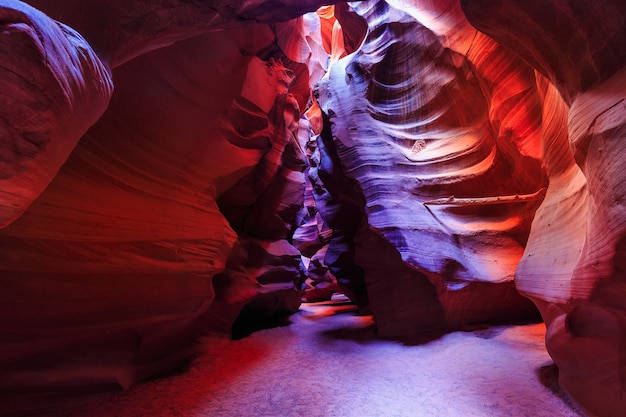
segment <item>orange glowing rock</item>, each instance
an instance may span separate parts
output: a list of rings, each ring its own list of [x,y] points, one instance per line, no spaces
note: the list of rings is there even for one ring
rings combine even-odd
[[[477,0],[465,0],[462,5],[472,24],[522,56],[551,82],[538,80],[544,97],[543,126],[544,161],[550,180],[545,200],[537,212],[527,246],[516,276],[519,288],[537,304],[547,325],[546,345],[559,368],[559,382],[590,415],[609,416],[623,415],[626,408],[624,389],[626,378],[624,363],[626,351],[621,340],[626,324],[626,313],[623,260],[626,249],[624,243],[626,212],[623,201],[624,187],[623,151],[626,86],[626,25],[626,5],[619,1],[570,3],[553,1],[543,2],[540,9],[529,3],[506,1],[493,8],[493,3]]]

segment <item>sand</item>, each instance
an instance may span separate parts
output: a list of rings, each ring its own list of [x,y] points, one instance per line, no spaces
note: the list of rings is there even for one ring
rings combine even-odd
[[[76,417],[263,416],[298,417],[352,416],[356,417],[385,416],[481,417],[485,416],[576,417],[584,415],[552,386],[554,373],[551,360],[544,347],[545,326],[541,323],[515,326],[500,326],[468,332],[453,332],[433,341],[415,345],[375,339],[371,316],[358,316],[353,305],[336,301],[303,305],[301,311],[292,316],[290,325],[256,332],[244,339],[234,341],[219,337],[208,337],[203,343],[203,352],[189,369],[176,375],[138,385],[112,397],[94,399],[75,409],[62,413],[69,417]]]

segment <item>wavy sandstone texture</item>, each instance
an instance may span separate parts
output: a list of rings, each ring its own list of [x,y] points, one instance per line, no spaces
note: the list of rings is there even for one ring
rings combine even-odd
[[[299,30],[303,19],[282,21],[316,8],[318,4],[277,5],[271,16],[248,19],[268,7],[262,3],[222,4],[225,10],[186,2],[134,3],[129,11],[126,3],[101,2],[85,16],[84,9],[69,1],[41,4],[50,14],[85,30],[99,57],[77,33],[21,2],[3,2],[2,77],[9,90],[2,89],[4,176],[10,183],[1,190],[11,195],[2,198],[4,227],[0,232],[2,291],[0,297],[1,389],[27,390],[64,386],[123,386],[176,368],[190,357],[197,337],[210,330],[230,332],[241,311],[267,322],[298,309],[304,277],[299,252],[289,243],[303,198],[306,157],[298,137],[299,116],[310,97],[305,38],[285,44],[275,34]],[[163,41],[180,41],[161,49]],[[89,27],[89,16],[100,23]],[[277,24],[255,22],[276,19]],[[113,78],[116,90],[110,99]],[[203,11],[214,18],[200,18]]]
[[[624,275],[626,220],[622,155],[626,90],[626,5],[621,1],[586,2],[576,1],[397,0],[348,3],[312,0],[129,1],[0,1],[0,339],[0,391],[14,393],[65,388],[71,390],[124,386],[175,369],[190,358],[199,335],[212,330],[243,337],[256,328],[278,323],[304,300],[322,300],[341,290],[364,311],[373,313],[381,337],[412,337],[474,324],[534,317],[537,306],[548,327],[546,346],[560,369],[560,383],[592,416],[624,416],[626,309]]]
[[[550,186],[544,204],[537,214],[526,252],[517,274],[518,287],[537,303],[548,326],[547,348],[560,369],[559,382],[591,415],[622,416],[626,409],[625,391],[626,375],[624,341],[626,313],[623,259],[625,255],[626,212],[624,205],[623,141],[625,136],[626,62],[626,4],[620,1],[594,2],[543,1],[540,7],[531,3],[507,1],[495,7],[490,2],[467,0],[462,3],[471,23],[510,49],[516,51],[553,84],[545,87],[544,130],[545,163],[549,170]]]
[[[20,216],[48,185],[80,138],[105,110],[112,93],[112,84],[109,72],[80,34],[64,24],[52,21],[42,13],[26,4],[15,1],[1,1],[0,6],[0,54],[2,61],[0,72],[3,87],[0,91],[0,190],[0,227],[6,226]]]
[[[370,29],[359,51],[332,66],[327,80],[320,83],[319,99],[324,111],[330,115],[333,149],[348,181],[353,181],[354,209],[362,213],[361,225],[354,227],[355,264],[363,269],[371,306],[381,333],[391,336],[409,336],[432,329],[483,321],[497,321],[531,316],[534,308],[513,289],[513,276],[524,247],[534,212],[541,200],[547,179],[541,167],[540,104],[533,70],[464,21],[459,7],[447,10],[452,23],[436,32],[417,20],[407,5],[402,10],[384,2],[366,2],[354,10],[367,21]],[[337,179],[323,179],[330,189],[338,184]],[[346,188],[334,194],[345,196],[351,192]],[[494,68],[493,61],[507,64]]]

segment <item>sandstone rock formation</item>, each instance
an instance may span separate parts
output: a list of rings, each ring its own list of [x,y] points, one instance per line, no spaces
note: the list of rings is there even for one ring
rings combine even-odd
[[[548,327],[546,341],[548,350],[560,369],[559,382],[591,415],[618,416],[625,413],[624,385],[626,381],[623,338],[626,327],[623,256],[626,211],[623,200],[624,186],[623,151],[626,81],[624,45],[626,41],[626,5],[621,1],[593,2],[545,2],[539,7],[531,3],[508,1],[494,7],[489,2],[465,0],[463,7],[472,24],[524,58],[552,83],[542,82],[545,98],[543,121],[545,160],[550,179],[548,194],[533,223],[531,236],[517,275],[518,287],[537,304]]]
[[[13,1],[0,3],[7,22],[2,45],[4,68],[2,101],[7,187],[10,199],[2,198],[4,227],[0,232],[2,291],[0,298],[1,368],[3,389],[43,389],[55,386],[124,386],[175,368],[190,358],[195,339],[210,329],[229,331],[242,309],[271,318],[298,310],[303,279],[299,252],[287,242],[296,226],[296,215],[302,204],[306,158],[298,138],[299,119],[310,95],[307,61],[298,62],[298,42],[280,48],[276,33],[302,26],[302,19],[287,20],[319,5],[287,3],[266,18],[277,25],[259,23],[261,11],[268,9],[261,3],[223,4],[224,9],[181,2],[150,3],[94,2],[91,6],[70,2],[32,2],[59,19],[82,29],[94,50],[75,32],[25,4]],[[107,108],[113,78],[115,91]],[[75,144],[99,116],[98,122]]]
[[[334,146],[346,176],[355,181],[363,195],[364,218],[354,239],[357,255],[351,259],[363,269],[371,306],[380,328],[394,334],[426,329],[443,318],[426,307],[426,278],[438,289],[436,302],[443,308],[447,323],[473,319],[462,307],[482,305],[478,316],[485,319],[495,286],[480,287],[476,282],[499,283],[516,275],[517,287],[535,302],[548,326],[547,347],[561,369],[560,381],[573,398],[594,415],[624,415],[621,336],[624,326],[621,255],[623,235],[619,139],[622,135],[624,68],[625,11],[622,3],[592,4],[553,2],[546,6],[512,1],[501,4],[467,0],[462,4],[472,23],[501,44],[469,27],[458,2],[396,1],[361,4],[356,11],[367,19],[370,31],[358,53],[336,64],[320,87],[320,104],[329,114]],[[392,271],[393,250],[382,269],[372,260],[383,256],[384,243],[391,243],[402,254],[402,263],[423,273]],[[411,315],[411,308],[431,315],[430,323]],[[507,309],[500,306],[491,312],[490,320],[506,315]],[[433,220],[412,203],[422,201]],[[422,290],[412,297],[406,293],[421,284]],[[546,194],[531,229],[528,225]],[[371,231],[386,237],[372,242]],[[522,258],[527,232],[531,230],[530,240]]]
[[[349,3],[313,0],[177,1],[0,0],[0,338],[0,388],[14,390],[122,386],[174,369],[191,357],[195,340],[206,331],[232,332],[235,338],[297,310],[302,297],[316,301],[341,290],[365,311],[372,311],[381,337],[409,337],[481,323],[533,318],[537,307],[548,327],[547,348],[560,369],[560,383],[591,415],[624,416],[626,306],[623,301],[626,218],[622,156],[626,86],[626,6],[619,0],[596,2],[567,1],[396,0]]]
[[[0,227],[6,226],[20,216],[48,185],[80,138],[105,110],[112,92],[112,82],[106,67],[79,33],[64,24],[51,21],[47,16],[24,3],[13,1],[1,1],[0,6],[1,31],[0,52],[3,63],[0,67],[0,77],[3,87],[0,92],[0,134],[2,138],[0,157]]]
[[[332,147],[350,185],[334,195],[354,194],[352,208],[362,216],[348,239],[355,248],[353,263],[363,269],[372,310],[382,335],[409,336],[432,329],[474,322],[506,320],[531,316],[534,308],[513,289],[513,276],[523,250],[533,215],[543,196],[546,179],[541,167],[540,125],[540,99],[535,86],[533,70],[465,22],[459,7],[446,11],[452,23],[433,31],[410,14],[412,7],[397,8],[385,2],[362,3],[354,10],[368,22],[369,32],[358,52],[332,65],[328,79],[320,83],[319,98],[323,110],[330,115]],[[323,179],[330,189],[337,187],[338,178]],[[507,66],[494,68],[493,61],[506,62]],[[357,216],[348,212],[342,216],[358,221]]]

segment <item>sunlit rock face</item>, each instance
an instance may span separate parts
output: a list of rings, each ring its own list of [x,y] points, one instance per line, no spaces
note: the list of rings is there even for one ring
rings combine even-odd
[[[329,117],[333,148],[347,179],[355,184],[351,191],[341,190],[343,195],[353,192],[354,207],[363,214],[352,241],[356,247],[354,263],[363,269],[373,313],[383,335],[405,335],[435,328],[477,321],[503,320],[531,315],[534,308],[514,291],[512,279],[522,253],[533,215],[543,195],[546,179],[541,163],[541,105],[533,70],[487,37],[478,33],[464,20],[460,7],[447,8],[449,26],[430,27],[418,20],[417,5],[404,4],[402,10],[384,2],[361,3],[355,11],[368,22],[369,32],[358,52],[333,64],[328,79],[320,83],[319,102]]]
[[[154,33],[119,20],[122,4],[93,2],[100,23],[89,29],[79,6],[73,10],[71,2],[41,4],[50,14],[82,27],[97,53],[73,31],[19,2],[0,4],[10,23],[1,36],[13,37],[2,43],[3,52],[15,69],[2,66],[3,83],[11,86],[9,95],[2,91],[2,120],[8,120],[9,134],[24,132],[31,142],[47,132],[51,143],[29,162],[30,154],[14,136],[3,137],[8,163],[20,169],[15,194],[34,200],[22,215],[10,213],[0,234],[2,290],[0,295],[1,387],[24,389],[81,385],[126,387],[135,382],[173,369],[190,358],[195,340],[209,330],[229,332],[240,312],[270,318],[298,310],[304,278],[299,252],[289,243],[303,199],[306,156],[298,136],[300,115],[310,97],[305,38],[286,43],[276,37],[276,32],[297,33],[303,25],[302,19],[284,20],[319,6],[282,4],[266,21],[277,20],[275,26],[236,19],[268,8],[260,3],[241,3],[228,14],[204,22],[182,1],[175,23],[157,12],[161,6],[172,9],[179,2],[142,3],[144,12],[154,13]],[[47,129],[37,137],[22,118],[25,107],[37,112],[42,105],[40,120],[28,122]],[[31,189],[31,177],[41,171],[47,174],[48,188],[43,179]],[[116,24],[125,40],[105,37]],[[20,21],[31,22],[38,32],[30,33]],[[107,108],[111,92],[110,66],[116,89]],[[49,70],[42,64],[44,53],[52,59]],[[180,41],[161,49],[164,39]],[[27,163],[12,158],[22,152]],[[60,103],[44,101],[46,94]],[[96,124],[77,142],[102,113]]]
[[[626,42],[626,4],[620,1],[586,2],[501,2],[496,6],[490,2],[467,0],[462,5],[472,24],[521,55],[553,84],[544,83],[545,104],[543,113],[545,162],[551,181],[544,204],[537,212],[528,245],[517,274],[518,287],[538,305],[548,326],[547,347],[560,369],[559,382],[591,415],[612,416],[624,415],[626,376],[624,338],[626,315],[624,276],[626,213],[624,206],[624,155],[626,79],[624,46]]]

